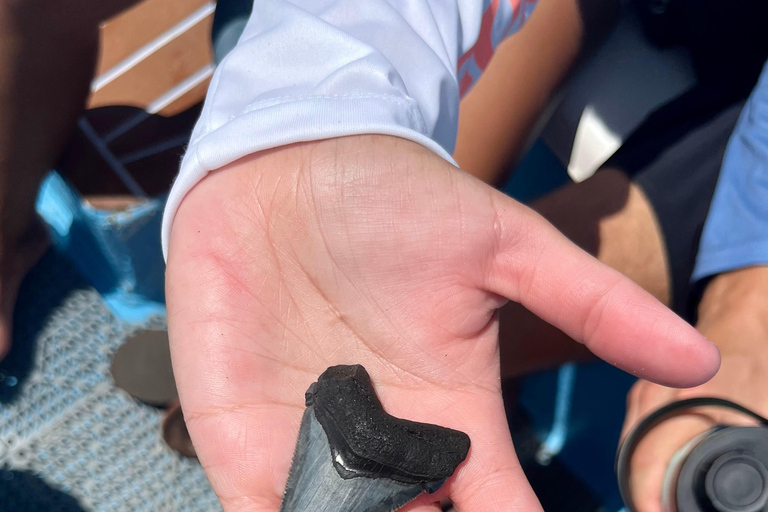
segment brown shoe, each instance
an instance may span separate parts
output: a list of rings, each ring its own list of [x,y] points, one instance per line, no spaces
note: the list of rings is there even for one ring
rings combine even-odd
[[[153,330],[138,331],[120,347],[115,354],[111,366],[111,371],[115,384],[140,402],[157,407],[165,407],[177,400],[178,395],[172,369],[168,336],[167,331]]]

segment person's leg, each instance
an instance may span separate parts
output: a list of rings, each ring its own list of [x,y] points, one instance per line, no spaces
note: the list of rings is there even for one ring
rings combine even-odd
[[[618,0],[539,0],[530,20],[520,31],[501,44],[477,83],[461,101],[458,134],[454,157],[461,168],[489,183],[496,183],[522,155],[539,120],[578,57],[600,40],[613,24],[618,8]]]
[[[10,347],[10,324],[18,288],[24,276],[42,254],[46,246],[45,236],[35,214],[34,204],[41,179],[55,164],[79,115],[84,108],[94,70],[98,48],[98,23],[131,4],[133,0],[79,0],[66,2],[58,0],[0,0],[0,111],[3,117],[0,127],[0,358]]]

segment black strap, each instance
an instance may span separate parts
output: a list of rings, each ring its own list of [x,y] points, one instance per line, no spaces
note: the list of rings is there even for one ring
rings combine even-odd
[[[632,456],[640,441],[648,432],[664,421],[686,410],[699,407],[719,407],[734,410],[754,419],[763,425],[768,425],[768,419],[734,402],[720,398],[708,397],[703,397],[677,401],[664,406],[648,415],[633,428],[621,444],[617,456],[616,467],[619,489],[627,512],[637,512],[632,498],[629,480],[629,468]]]

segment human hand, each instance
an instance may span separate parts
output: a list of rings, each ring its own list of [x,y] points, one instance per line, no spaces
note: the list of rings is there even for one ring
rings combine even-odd
[[[198,184],[184,199],[174,221],[167,266],[167,301],[173,364],[188,427],[201,462],[226,511],[275,512],[279,508],[304,407],[304,391],[329,365],[362,363],[369,372],[386,411],[397,417],[438,424],[466,432],[473,443],[466,462],[437,494],[419,497],[407,510],[439,511],[435,503],[448,494],[462,512],[534,511],[541,509],[516,459],[501,398],[496,311],[507,299],[518,301],[616,365],[668,385],[688,386],[702,383],[717,370],[718,351],[697,332],[624,277],[579,250],[537,214],[454,167],[419,145],[390,136],[357,136],[289,146],[253,155],[214,173]]]
[[[768,267],[755,267],[719,276],[708,287],[701,303],[698,326],[700,331],[720,347],[722,359],[720,370],[712,380],[698,387],[687,389],[674,389],[643,381],[636,383],[630,392],[623,436],[643,418],[664,405],[675,401],[697,397],[713,397],[729,399],[764,416],[768,415],[768,399],[764,391],[768,386],[768,353],[765,349],[768,338]],[[717,408],[701,409],[667,420],[649,432],[642,440],[635,451],[630,466],[630,488],[638,512],[662,512],[662,487],[665,473],[673,455],[694,437],[718,425],[749,425],[755,423],[742,415]]]

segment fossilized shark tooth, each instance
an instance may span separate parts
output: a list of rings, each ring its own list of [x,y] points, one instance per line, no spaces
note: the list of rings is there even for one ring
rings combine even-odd
[[[438,426],[395,418],[384,411],[366,371],[361,365],[329,367],[306,392],[306,409],[303,416],[296,449],[280,512],[393,512],[424,492],[436,492],[466,457],[470,446],[469,437],[462,432]]]

